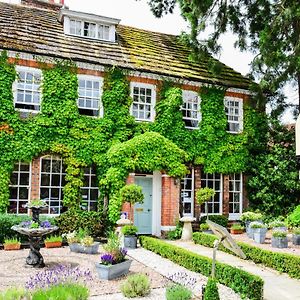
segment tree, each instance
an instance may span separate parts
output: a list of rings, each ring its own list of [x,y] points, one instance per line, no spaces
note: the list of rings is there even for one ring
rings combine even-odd
[[[178,3],[183,17],[189,22],[191,28],[189,33],[184,35],[194,52],[198,58],[219,52],[221,47],[218,41],[220,36],[225,32],[230,31],[237,35],[235,46],[242,50],[252,50],[256,55],[252,63],[252,74],[260,77],[261,88],[274,92],[279,89],[287,82],[294,82],[298,86],[299,102],[300,100],[300,10],[299,0],[195,0],[150,0],[149,3],[151,9],[155,16],[160,17],[167,13],[172,13],[176,3]],[[212,27],[213,31],[208,37],[202,38],[202,35],[208,27]]]

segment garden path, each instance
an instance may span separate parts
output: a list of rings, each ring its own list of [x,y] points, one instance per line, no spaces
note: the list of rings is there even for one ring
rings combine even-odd
[[[226,253],[218,250],[217,257],[217,261],[222,262],[249,272],[256,275],[261,277],[264,281],[264,300],[300,300],[300,280],[292,279],[288,275],[280,273],[272,269],[258,265],[250,261],[244,260],[232,255]],[[197,245],[192,242],[185,242],[180,240],[178,241],[168,241],[170,243],[206,257],[212,257],[213,249],[199,245]]]

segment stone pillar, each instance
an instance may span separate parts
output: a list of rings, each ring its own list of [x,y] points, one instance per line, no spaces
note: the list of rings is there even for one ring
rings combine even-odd
[[[128,220],[129,218],[133,223],[134,221],[134,215],[133,208],[130,204],[130,203],[125,202],[122,206],[122,212],[127,212],[128,216]],[[126,184],[128,185],[129,184],[133,184],[135,182],[134,179],[135,173],[130,173],[126,180]]]

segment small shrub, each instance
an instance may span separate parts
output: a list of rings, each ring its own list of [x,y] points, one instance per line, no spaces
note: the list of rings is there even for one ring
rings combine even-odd
[[[234,223],[231,227],[231,229],[236,230],[244,230],[244,226],[242,226],[242,225],[238,223]]]
[[[274,238],[283,238],[287,237],[287,233],[284,231],[274,231],[272,235]]]
[[[293,234],[296,235],[300,235],[300,228],[293,228]]]
[[[136,226],[132,225],[127,225],[123,226],[121,230],[125,237],[126,236],[135,236],[138,230],[138,228]]]
[[[188,300],[192,299],[192,292],[187,288],[179,284],[174,284],[166,288],[166,299],[169,300]]]
[[[254,229],[263,228],[267,228],[267,226],[266,225],[259,222],[253,221],[255,222],[251,222],[250,225],[250,227]]]
[[[269,224],[269,228],[284,227],[286,227],[285,223],[282,221],[276,220],[270,223]]]
[[[31,298],[29,292],[26,291],[26,290],[18,288],[10,288],[0,293],[0,300],[30,300]]]
[[[52,236],[45,238],[45,240],[43,241],[48,242],[62,242],[62,237],[60,236],[58,236],[54,235],[56,236]]]
[[[196,199],[198,204],[201,205],[215,196],[215,194],[216,194],[214,189],[206,187],[202,188],[201,188],[196,191]]]
[[[148,276],[144,274],[133,274],[135,275],[130,275],[121,287],[121,291],[124,296],[130,298],[139,297],[143,297],[149,294],[150,292],[150,281]]]
[[[298,205],[294,210],[292,213],[287,216],[287,222],[290,227],[300,227],[300,205]]]
[[[209,230],[209,225],[205,223],[201,223],[203,224],[200,224],[200,230],[205,231],[205,230]]]
[[[94,240],[93,237],[89,236],[86,236],[80,240],[81,245],[88,247],[92,246],[94,244]]]
[[[126,185],[120,189],[120,196],[122,203],[127,202],[131,203],[132,204],[139,203],[143,203],[144,199],[144,195],[142,189],[142,187],[135,184],[128,184],[130,185]]]
[[[16,244],[20,245],[21,244],[20,239],[16,238],[8,238],[4,240],[4,245],[9,245]]]
[[[87,300],[89,296],[89,292],[88,288],[82,285],[76,284],[67,283],[65,284],[61,284],[54,286],[51,287],[45,290],[44,289],[40,289],[32,293],[32,300],[47,300],[51,299],[68,300]]]
[[[228,224],[228,217],[227,217],[223,215],[209,215],[209,220],[226,228]],[[207,218],[208,217],[204,216],[202,218],[201,216],[200,223],[205,223]]]
[[[173,230],[167,232],[166,234],[166,238],[170,240],[173,240],[180,239],[182,235],[182,231],[183,225],[180,221],[177,221],[176,224],[176,228]]]
[[[240,220],[244,222],[250,221],[251,222],[261,220],[263,219],[263,215],[261,213],[253,212],[247,211],[249,212],[246,212],[242,213]]]
[[[220,300],[219,294],[218,292],[217,281],[215,279],[211,278],[209,278],[207,282],[204,294],[204,300]]]

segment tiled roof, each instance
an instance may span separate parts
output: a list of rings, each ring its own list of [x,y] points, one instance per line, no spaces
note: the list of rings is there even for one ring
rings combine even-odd
[[[58,12],[13,4],[0,3],[0,48],[15,51],[61,58],[69,58],[77,62],[83,62],[99,64],[106,66],[116,65],[120,67],[143,72],[151,72],[159,75],[170,76],[188,80],[216,84],[236,88],[248,88],[250,80],[232,69],[224,65],[219,75],[214,75],[207,71],[207,62],[195,63],[188,60],[189,51],[186,47],[179,43],[176,36],[152,32],[126,26],[118,25],[117,29],[118,37],[118,43],[112,43],[65,35],[62,24],[58,20]]]

